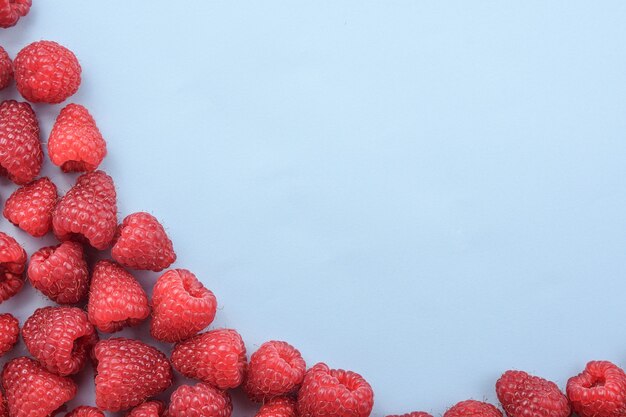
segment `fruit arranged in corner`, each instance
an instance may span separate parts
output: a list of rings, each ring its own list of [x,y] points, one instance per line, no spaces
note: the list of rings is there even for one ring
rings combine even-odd
[[[53,126],[47,144],[48,155],[59,173],[81,172],[72,188],[59,200],[56,185],[47,177],[38,178],[44,161],[38,120],[30,104],[9,99],[0,104],[0,174],[19,186],[6,200],[2,214],[11,224],[37,239],[52,232],[60,243],[34,251],[26,269],[27,254],[15,238],[0,231],[0,304],[20,293],[26,278],[37,291],[59,306],[37,308],[24,323],[20,334],[31,358],[23,356],[7,361],[0,376],[0,417],[48,417],[57,414],[82,389],[71,377],[93,364],[96,405],[81,405],[68,412],[66,417],[105,417],[104,411],[125,411],[127,417],[230,417],[234,407],[228,390],[241,389],[250,400],[261,404],[256,417],[369,417],[374,405],[374,390],[361,375],[319,363],[308,369],[301,352],[287,342],[273,340],[262,344],[248,359],[244,338],[234,329],[207,329],[215,320],[218,304],[215,295],[188,269],[177,268],[164,271],[154,284],[151,301],[144,287],[128,269],[160,272],[174,265],[177,258],[172,241],[160,221],[148,212],[132,212],[118,225],[117,195],[113,179],[99,168],[107,154],[106,142],[87,108],[74,102],[62,108]],[[554,382],[519,371],[506,371],[495,384],[495,392],[507,417],[568,417],[574,412],[580,417],[626,417],[626,373],[613,363],[594,360],[568,381],[565,395]],[[14,82],[23,98],[32,103],[62,103],[80,89],[82,67],[73,52],[61,45],[44,39],[23,47],[12,63],[9,54],[0,46],[0,90]],[[443,417],[504,417],[496,405],[468,399],[448,408]],[[146,341],[110,336],[115,332],[148,321],[153,339],[173,345],[171,359]],[[0,313],[0,358],[19,344],[20,322],[10,313]],[[31,0],[0,0],[0,27],[9,28],[29,12]],[[111,249],[111,259],[101,259],[89,268],[86,253]],[[175,386],[175,371],[198,382]],[[433,417],[427,412],[417,411],[388,417]],[[169,402],[161,396],[171,387]]]

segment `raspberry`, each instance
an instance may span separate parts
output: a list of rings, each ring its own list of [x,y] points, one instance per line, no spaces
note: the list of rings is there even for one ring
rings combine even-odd
[[[108,333],[116,332],[125,327],[138,325],[150,315],[150,309],[147,296],[142,287],[130,273],[113,261],[103,260],[97,263],[93,272],[88,307],[89,320],[98,330]]]
[[[240,386],[243,381],[246,368],[246,349],[242,338],[235,330],[225,329],[220,329],[207,332],[193,337],[176,345],[171,357],[173,367],[186,377],[197,379],[223,390]]]
[[[0,47],[0,90],[1,90],[9,86],[10,83],[13,78],[13,66],[10,58],[8,54],[4,48]]]
[[[57,246],[45,247],[32,254],[27,272],[29,280],[33,286],[49,298],[59,304],[76,304],[80,302],[86,297],[89,286],[89,274],[82,245],[76,242],[66,241]]]
[[[259,411],[254,417],[297,417],[296,403],[293,399],[286,397],[275,397],[267,402],[261,407]]]
[[[0,28],[8,28],[14,26],[18,22],[19,18],[27,15],[30,9],[31,5],[31,0],[0,0]]]
[[[27,319],[22,330],[22,335],[26,346],[33,357],[39,361],[44,368],[53,373],[63,376],[67,376],[79,372],[84,366],[93,347],[98,340],[95,330],[88,320],[86,315],[81,309],[70,307],[44,307],[36,310],[31,317]]]
[[[510,417],[567,417],[572,413],[567,399],[561,392],[556,384],[539,377],[533,376],[521,371],[506,371],[496,383],[496,392],[499,400],[506,413]]]
[[[0,231],[0,303],[7,300],[17,294],[22,288],[24,281],[24,273],[27,255],[23,248],[10,236]]]
[[[299,351],[287,343],[279,341],[271,341],[263,344],[251,357],[244,389],[250,398],[257,401],[262,401],[276,396],[287,395],[296,391],[303,381],[306,371],[306,364]]]
[[[101,409],[111,411],[118,411],[130,408],[140,404],[148,398],[156,395],[167,389],[172,384],[173,372],[165,355],[156,349],[138,340],[119,338],[100,341],[94,348],[94,353],[97,364],[97,374],[95,378],[96,390],[96,404]]]
[[[445,412],[443,417],[502,417],[502,413],[494,406],[488,403],[474,400],[468,400],[457,403]]]
[[[386,417],[434,417],[430,414],[425,412],[410,412],[412,413],[408,413],[400,415],[390,415]]]
[[[48,233],[52,227],[52,212],[56,204],[58,196],[56,187],[46,176],[17,189],[7,200],[3,212],[4,217],[13,224],[35,237],[41,237]]]
[[[92,171],[98,167],[106,155],[106,144],[93,118],[86,108],[77,104],[69,104],[61,110],[51,131],[48,142],[48,153],[52,162],[61,168],[63,172]]]
[[[153,320],[151,324],[151,333],[154,338],[161,341],[174,343],[190,338],[209,325],[215,317],[217,306],[217,302],[213,293],[204,287],[190,271],[182,269],[175,269],[167,272],[158,279],[153,291]]]
[[[0,357],[7,353],[14,347],[18,340],[19,336],[19,321],[12,315],[8,313],[0,314]]]
[[[136,407],[129,412],[126,417],[162,417],[164,413],[165,409],[165,405],[160,401],[150,401],[142,404]]]
[[[232,413],[232,404],[230,396],[227,392],[222,391],[203,383],[199,383],[194,386],[182,385],[172,394],[169,407],[169,417],[187,417],[191,416],[212,417],[230,417]]]
[[[626,413],[626,375],[622,369],[608,361],[593,361],[588,363],[582,373],[568,380],[566,389],[569,400],[574,411],[581,417],[623,417]]]
[[[110,246],[115,235],[117,224],[117,211],[115,186],[111,177],[101,171],[97,171],[81,175],[75,184],[59,202],[53,213],[53,231],[60,241],[73,240],[86,241],[93,247],[100,250],[104,250]]]
[[[133,269],[150,270],[157,272],[169,267],[176,259],[172,244],[163,227],[154,216],[144,212],[139,212],[127,216],[119,227],[117,240],[112,249],[112,256],[116,261],[125,266]]]
[[[302,386],[299,392],[297,405],[299,417],[320,417],[324,416],[345,417],[368,417],[373,409],[374,395],[372,388],[363,377],[356,373],[349,371],[329,369],[325,363],[318,363],[306,373]]]
[[[105,417],[103,412],[98,409],[94,407],[86,406],[79,406],[66,415],[65,417]]]
[[[6,176],[12,181],[20,185],[26,184],[35,179],[39,173],[43,162],[43,153],[39,139],[39,126],[34,112],[28,103],[7,100],[0,104],[0,175]]]
[[[70,50],[55,42],[42,40],[32,43],[21,50],[17,55],[14,61],[14,74],[18,90],[23,97],[30,102],[59,103],[64,101],[78,90],[81,80],[81,67],[76,57]]]
[[[77,385],[69,378],[56,375],[49,372],[34,360],[26,357],[19,357],[6,364],[2,373],[2,385],[5,391],[10,417],[47,417],[53,415],[64,404],[74,398],[77,392]]]

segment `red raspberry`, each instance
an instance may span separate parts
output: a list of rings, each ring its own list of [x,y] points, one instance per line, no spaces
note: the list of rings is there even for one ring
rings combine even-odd
[[[213,293],[204,287],[190,271],[182,269],[175,269],[167,272],[158,279],[153,291],[153,320],[151,324],[151,333],[154,338],[161,341],[174,343],[190,338],[209,325],[215,317],[217,306],[217,302]]]
[[[35,237],[41,237],[48,233],[52,227],[52,212],[56,204],[58,196],[56,187],[47,177],[43,177],[16,190],[8,199],[5,204],[3,212],[4,217],[13,224]]]
[[[556,384],[552,382],[539,377],[533,376],[521,371],[506,371],[496,383],[496,392],[499,400],[506,413],[510,417],[567,417],[572,413],[567,399],[561,392]]]
[[[146,293],[134,277],[126,270],[114,262],[106,260],[97,262],[93,272],[88,307],[89,320],[98,330],[108,333],[116,332],[125,327],[138,325],[150,315],[150,309]]]
[[[390,415],[386,417],[434,417],[430,414],[425,412],[410,412],[412,413],[408,413],[400,415]]]
[[[0,357],[7,353],[14,347],[18,340],[19,336],[19,321],[12,315],[8,313],[0,314]]]
[[[7,100],[0,104],[0,175],[7,176],[12,181],[20,185],[26,184],[35,179],[39,173],[43,162],[43,153],[39,139],[39,126],[34,112],[28,103]]]
[[[250,398],[256,401],[262,401],[277,396],[287,395],[295,392],[302,383],[306,372],[306,363],[297,349],[285,342],[277,341],[271,341],[263,344],[251,357],[244,389]]]
[[[582,373],[569,379],[566,390],[572,407],[580,417],[623,417],[626,413],[626,375],[622,369],[608,361],[593,361],[588,363]]]
[[[162,417],[165,411],[165,405],[160,401],[150,401],[142,404],[136,407],[129,412],[126,417]]]
[[[298,395],[298,411],[300,417],[325,417],[329,416],[340,417],[368,417],[372,411],[374,400],[374,393],[368,382],[359,374],[349,371],[330,369],[325,363],[318,363],[307,372]]]
[[[286,397],[276,397],[271,399],[262,406],[259,411],[254,417],[298,417],[296,407],[296,403],[293,399]]]
[[[203,383],[199,383],[194,386],[182,385],[172,394],[169,407],[169,417],[188,417],[192,416],[205,417],[230,417],[232,413],[232,404],[230,396],[227,392],[222,391]]]
[[[52,162],[61,168],[63,172],[92,171],[98,167],[106,155],[106,144],[93,118],[86,108],[77,104],[69,104],[61,110],[51,131],[48,142],[48,153]]]
[[[2,385],[5,391],[10,417],[47,417],[53,415],[64,404],[74,398],[77,392],[77,385],[69,378],[56,375],[49,372],[34,360],[26,357],[19,357],[6,364],[2,373]]]
[[[117,211],[115,186],[111,177],[101,171],[97,171],[81,175],[75,184],[60,201],[54,211],[52,220],[54,233],[60,241],[73,240],[86,241],[96,249],[103,250],[110,246],[115,235],[117,224]]]
[[[172,244],[163,227],[154,216],[144,212],[139,212],[127,216],[119,227],[117,240],[112,249],[111,255],[116,261],[125,266],[133,269],[150,270],[157,272],[169,267],[177,258]]]
[[[56,246],[45,247],[34,253],[31,257],[27,272],[31,284],[49,298],[59,304],[76,304],[80,302],[86,297],[89,286],[89,274],[87,264],[84,258],[84,253],[82,245],[76,242],[68,241]]]
[[[17,294],[22,288],[24,281],[24,273],[27,256],[23,248],[16,242],[14,238],[0,231],[0,303],[7,300]]]
[[[0,90],[1,90],[9,86],[10,83],[13,78],[13,66],[10,58],[8,54],[4,48],[0,47]]]
[[[103,412],[98,409],[94,407],[86,406],[79,406],[66,415],[65,417],[105,417]]]
[[[130,408],[140,404],[147,399],[160,393],[171,386],[173,378],[173,372],[165,355],[156,349],[138,340],[119,338],[100,341],[94,348],[94,353],[97,364],[97,374],[95,378],[96,390],[96,404],[101,409],[111,411],[118,411]]]
[[[488,403],[474,400],[468,400],[457,403],[445,412],[443,417],[502,417],[502,413],[494,406]]]
[[[82,370],[94,345],[99,340],[94,328],[89,322],[85,313],[81,309],[70,307],[44,307],[36,310],[32,316],[26,320],[22,330],[22,335],[26,346],[33,357],[39,361],[44,368],[51,372],[62,376],[66,376],[77,373]]]
[[[246,367],[246,349],[242,338],[235,330],[225,329],[219,329],[200,334],[177,344],[171,356],[173,367],[186,377],[197,379],[223,390],[240,386],[244,378]]]
[[[76,57],[70,50],[55,42],[42,40],[32,43],[21,50],[17,55],[14,61],[14,69],[17,88],[21,95],[30,102],[59,103],[64,101],[78,90],[81,80],[81,67]]]
[[[31,0],[0,0],[0,28],[8,28],[14,26],[18,22],[19,18],[27,15],[30,9],[31,5]]]

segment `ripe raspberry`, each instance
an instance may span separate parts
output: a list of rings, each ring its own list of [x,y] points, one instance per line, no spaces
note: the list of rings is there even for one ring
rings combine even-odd
[[[48,142],[48,153],[52,162],[61,168],[63,172],[92,171],[98,167],[106,155],[106,144],[93,118],[86,108],[77,104],[69,104],[61,110],[51,131]]]
[[[89,287],[89,274],[87,264],[84,258],[84,253],[82,245],[76,242],[67,241],[55,246],[42,248],[32,255],[27,272],[31,284],[49,298],[59,304],[76,304],[80,302],[86,297]]]
[[[150,309],[147,296],[142,287],[130,273],[114,262],[106,260],[97,262],[92,275],[92,280],[88,305],[88,315],[91,322],[98,330],[108,333],[116,332],[125,327],[138,325],[150,315]]]
[[[209,325],[215,317],[217,306],[217,302],[213,293],[204,287],[190,271],[182,269],[175,269],[167,272],[158,279],[153,291],[153,320],[151,324],[151,333],[154,338],[161,341],[174,343],[190,338]]]
[[[457,403],[445,412],[443,417],[502,417],[502,413],[494,406],[488,403],[474,400],[468,400]]]
[[[31,0],[0,0],[0,28],[8,28],[14,26],[18,22],[19,18],[27,15],[30,9],[31,5]]]
[[[22,335],[26,346],[33,357],[39,361],[44,368],[51,372],[62,376],[66,376],[77,373],[83,369],[91,350],[98,340],[95,330],[88,320],[86,315],[81,309],[70,307],[44,307],[36,310],[32,316],[26,320],[22,330]]]
[[[230,395],[226,392],[222,391],[203,383],[199,383],[193,386],[182,385],[172,394],[169,407],[169,417],[187,417],[191,416],[214,417],[230,417],[232,413],[232,404]]]
[[[98,409],[94,407],[86,406],[79,406],[66,415],[65,417],[105,417],[103,412]]]
[[[568,380],[566,391],[573,409],[580,417],[623,417],[626,413],[626,375],[622,369],[607,361],[593,361],[588,363],[582,373]]]
[[[173,372],[165,355],[156,349],[140,341],[121,338],[100,341],[94,348],[94,353],[97,364],[97,374],[95,378],[96,390],[96,404],[101,409],[111,411],[118,411],[130,408],[140,404],[147,399],[160,393],[165,390],[172,384]]]
[[[0,175],[6,176],[12,181],[20,185],[26,184],[33,180],[39,174],[43,160],[43,153],[39,139],[39,126],[34,112],[28,103],[7,100],[0,104]]]
[[[76,57],[70,50],[55,42],[42,40],[30,44],[22,49],[17,55],[14,61],[14,69],[17,88],[21,95],[30,102],[61,103],[78,90],[81,80],[81,67]]]
[[[10,58],[8,54],[4,48],[0,47],[0,90],[7,88],[13,78],[13,66]]]
[[[324,416],[345,417],[368,417],[373,409],[374,395],[372,388],[363,377],[356,373],[348,371],[330,369],[325,363],[318,363],[306,373],[302,386],[299,392],[297,405],[299,417],[320,417]]]
[[[173,367],[186,377],[194,378],[223,390],[240,386],[244,378],[246,367],[246,349],[242,338],[235,330],[225,329],[219,329],[200,334],[177,344],[171,356]]]
[[[19,357],[6,364],[2,373],[2,385],[5,391],[10,417],[47,417],[53,415],[65,403],[74,398],[77,392],[77,385],[69,378],[56,375],[49,372],[34,360],[26,357]]]
[[[14,347],[18,340],[19,336],[19,321],[12,315],[8,313],[0,314],[0,358]]]
[[[22,288],[24,281],[24,273],[27,255],[23,248],[10,236],[0,231],[0,304],[17,294]]]
[[[412,413],[408,413],[400,415],[390,415],[386,417],[434,417],[430,414],[425,412],[410,412]]]
[[[4,217],[13,224],[35,237],[41,237],[48,233],[52,227],[52,212],[56,204],[58,196],[56,187],[47,177],[43,177],[16,190],[8,199],[5,204],[3,212]]]
[[[53,231],[60,241],[73,240],[86,241],[96,249],[103,250],[110,246],[115,235],[117,224],[117,211],[115,186],[111,177],[101,171],[97,171],[81,175],[75,184],[59,202],[53,213]]]
[[[165,405],[160,401],[150,401],[142,404],[136,407],[129,412],[125,417],[162,417],[165,411]]]
[[[496,383],[496,392],[499,400],[506,413],[510,417],[567,417],[572,413],[567,399],[561,392],[556,384],[539,377],[533,376],[521,371],[506,371]]]
[[[297,417],[296,403],[293,399],[286,397],[276,397],[271,399],[262,406],[259,411],[254,417]]]
[[[116,261],[125,266],[133,269],[150,270],[158,272],[168,267],[177,259],[172,244],[163,227],[154,216],[144,212],[138,212],[126,217],[118,229],[117,240],[112,249],[112,256]]]
[[[306,364],[299,351],[287,343],[279,341],[271,341],[263,344],[251,357],[244,389],[250,398],[256,401],[262,401],[277,396],[287,395],[295,392],[302,383],[306,372]]]

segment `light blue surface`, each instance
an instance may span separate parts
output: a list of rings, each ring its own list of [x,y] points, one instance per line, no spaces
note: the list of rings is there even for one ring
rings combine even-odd
[[[0,42],[13,55],[25,44],[45,37],[74,49],[83,66],[84,83],[73,100],[88,106],[108,141],[109,155],[102,167],[116,178],[121,216],[140,209],[152,212],[168,227],[180,257],[176,266],[190,268],[217,294],[221,307],[215,325],[240,329],[251,351],[267,339],[284,339],[299,347],[310,364],[320,361],[361,372],[377,391],[375,416],[420,409],[439,414],[455,402],[469,398],[495,400],[493,384],[502,371],[517,367],[554,380],[561,385],[590,359],[609,359],[626,366],[625,290],[626,204],[626,5],[623,1],[483,2],[451,1],[266,1],[262,2],[206,1],[36,1],[31,15],[15,28],[0,33]],[[18,312],[24,319],[33,309],[31,289],[0,308]],[[45,136],[61,106],[37,106]],[[1,228],[18,236],[31,250],[38,246],[3,222]],[[235,416],[251,415],[251,409],[237,402]],[[57,180],[65,191],[72,180]],[[153,275],[141,274],[147,286]],[[11,190],[3,184],[3,200]]]

